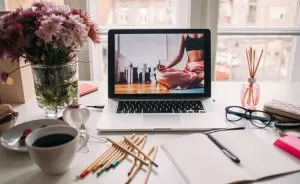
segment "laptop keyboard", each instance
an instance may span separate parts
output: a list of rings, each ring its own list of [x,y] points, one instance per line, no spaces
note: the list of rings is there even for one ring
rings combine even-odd
[[[175,100],[169,100],[165,101],[161,100],[159,101],[119,101],[118,107],[117,109],[117,113],[200,113],[204,112],[204,109],[202,104],[200,100],[185,100],[181,101]]]

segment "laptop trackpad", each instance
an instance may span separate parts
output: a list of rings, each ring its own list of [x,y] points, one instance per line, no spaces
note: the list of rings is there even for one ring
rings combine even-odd
[[[167,125],[164,123],[170,123],[171,125],[180,124],[180,116],[178,115],[143,115],[143,124],[148,125]]]

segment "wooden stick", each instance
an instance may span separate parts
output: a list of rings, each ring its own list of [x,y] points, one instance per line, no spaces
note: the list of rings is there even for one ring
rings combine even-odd
[[[253,106],[255,106],[254,97],[254,91],[252,94],[252,102]]]
[[[110,146],[110,148],[109,148],[102,154],[91,164],[78,176],[75,178],[80,179],[81,179],[88,175],[89,173],[96,164],[102,159],[104,155],[106,155],[109,151],[110,150],[114,147]],[[135,137],[135,134],[132,134],[129,138],[131,139]]]
[[[138,157],[133,153],[132,153],[126,149],[122,146],[112,140],[108,138],[107,139],[108,141],[112,143],[112,144],[125,152],[130,155],[142,162],[143,164],[148,165],[150,164],[148,163],[147,163],[143,160]],[[136,145],[134,144],[131,145],[134,147],[136,147]],[[127,137],[126,139],[128,140]]]
[[[250,47],[250,56],[249,54],[250,60],[250,68],[251,74],[250,72],[250,77],[252,77],[252,47]]]
[[[118,152],[118,149],[114,146],[113,145],[111,151],[106,154],[102,159],[102,160],[99,161],[92,169],[93,172],[95,172],[101,167],[108,162],[110,158]],[[126,143],[125,141],[120,141],[122,142],[121,144],[122,146],[127,144]],[[139,137],[135,138],[138,139],[139,139]]]
[[[254,78],[254,74],[255,64],[255,50],[254,48],[253,55],[253,61],[252,65],[253,63],[252,70],[252,78]]]
[[[144,182],[144,184],[147,184],[152,168],[152,165],[149,165],[148,168],[148,172],[147,170],[146,176]],[[154,150],[154,153],[151,158],[152,158],[154,161],[158,150],[158,149],[157,145]]]
[[[134,149],[136,149],[146,158],[156,167],[158,167],[158,165],[152,160],[141,150],[128,139],[129,138],[124,137],[124,139],[134,147],[136,148]]]
[[[247,101],[248,106],[250,102],[251,91],[251,88],[249,88],[248,92]]]
[[[247,63],[248,65],[249,75],[251,75],[250,64],[248,53],[247,49],[246,49]]]
[[[133,170],[137,164],[138,163],[136,159],[135,159],[133,164],[129,172],[128,171],[128,176],[130,176]],[[138,146],[140,147],[138,148],[143,149],[146,142],[146,138],[145,138],[142,143],[142,144]],[[140,153],[138,153],[138,156],[140,156]]]
[[[243,104],[245,99],[245,98],[248,92],[249,88],[246,88],[246,89],[243,96],[242,101]]]
[[[139,162],[135,167],[133,171],[125,183],[128,184],[129,184],[136,175],[140,170],[142,166],[143,165]],[[154,147],[152,147],[149,151],[147,155],[148,156],[150,157],[153,151],[154,151]],[[151,165],[150,163],[149,165]]]
[[[255,76],[259,65],[261,60],[262,55],[264,51],[263,49],[262,51],[259,58],[258,62],[255,69],[254,76]]]

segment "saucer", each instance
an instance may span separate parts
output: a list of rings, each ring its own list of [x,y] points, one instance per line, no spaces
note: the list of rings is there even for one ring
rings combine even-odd
[[[38,120],[28,121],[17,125],[2,133],[0,140],[2,146],[6,148],[14,151],[23,152],[28,152],[26,145],[20,145],[19,142],[20,137],[23,135],[23,131],[27,129],[31,129],[33,131],[39,128],[46,126],[57,125],[63,125],[61,124],[69,125],[64,122],[64,121],[53,119],[40,119]]]

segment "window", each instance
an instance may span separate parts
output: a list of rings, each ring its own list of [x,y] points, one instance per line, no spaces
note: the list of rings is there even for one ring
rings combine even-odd
[[[15,10],[17,8],[22,7],[26,8],[32,5],[33,2],[36,2],[40,0],[0,0],[0,10],[11,11]],[[54,3],[60,4],[64,4],[64,0],[47,0],[49,1],[56,2]]]
[[[283,1],[279,0],[219,0],[219,7],[218,35],[217,44],[217,50],[215,76],[217,80],[222,80],[245,81],[248,76],[245,49],[252,46],[259,50],[264,49],[264,54],[259,67],[257,76],[259,81],[281,81],[291,79],[293,70],[298,63],[294,62],[297,47],[300,43],[298,35],[300,34],[299,15],[299,1],[295,0],[287,0]]]
[[[185,15],[189,13],[188,3],[189,5],[190,0],[115,0],[101,0],[97,1],[93,0],[87,0],[88,5],[87,9],[93,20],[98,20],[98,24],[101,32],[101,44],[97,46],[91,45],[91,52],[92,67],[91,65],[92,80],[107,80],[107,59],[107,30],[113,28],[139,28],[176,27],[188,27],[189,17]],[[69,5],[72,6],[73,2],[71,0]]]

